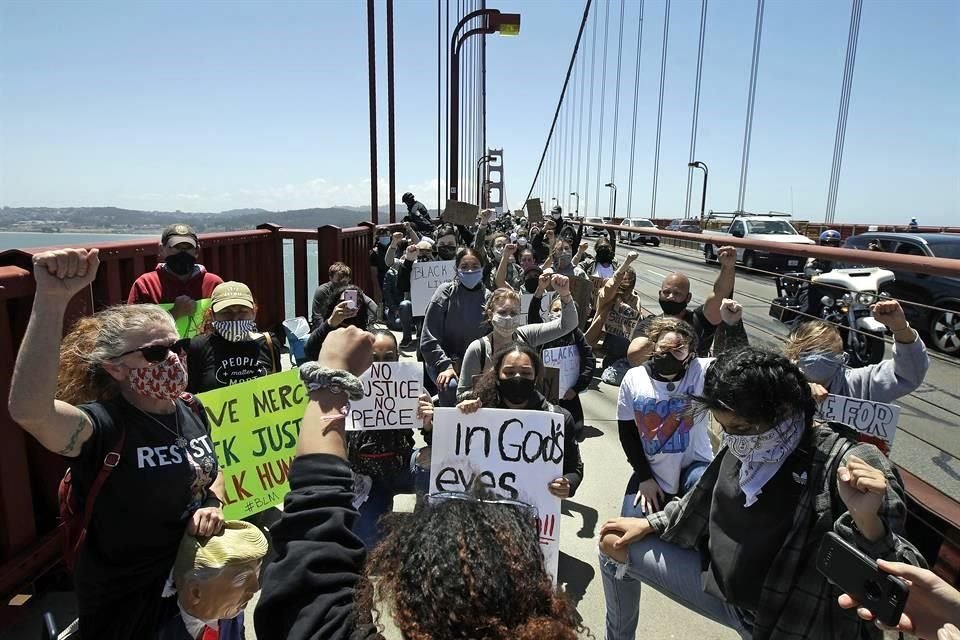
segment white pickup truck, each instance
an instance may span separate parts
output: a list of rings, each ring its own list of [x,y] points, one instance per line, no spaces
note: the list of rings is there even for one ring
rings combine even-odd
[[[702,233],[704,237],[704,258],[707,263],[716,262],[716,248],[723,245],[725,237],[730,237],[793,244],[815,244],[814,241],[799,233],[784,216],[772,215],[755,215],[745,214],[734,217],[725,230],[716,230],[704,229]],[[737,248],[737,261],[746,267],[776,271],[802,270],[805,258],[743,248]],[[715,236],[711,241],[707,241],[709,236]]]

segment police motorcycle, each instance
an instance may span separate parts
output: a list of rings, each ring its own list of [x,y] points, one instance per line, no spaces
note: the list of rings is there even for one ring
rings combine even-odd
[[[845,352],[849,354],[849,365],[854,368],[878,363],[884,358],[886,327],[872,316],[871,306],[885,297],[884,287],[896,279],[892,271],[878,267],[838,267],[811,259],[804,272],[784,273],[776,278],[777,296],[771,303],[769,315],[791,327],[812,319],[820,319],[835,325],[840,332]]]

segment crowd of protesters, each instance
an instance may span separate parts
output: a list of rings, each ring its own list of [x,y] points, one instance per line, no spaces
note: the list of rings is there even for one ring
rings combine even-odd
[[[126,305],[106,308],[62,330],[68,301],[96,279],[98,250],[64,249],[35,255],[36,298],[15,366],[9,401],[10,415],[43,446],[67,459],[84,520],[72,565],[80,614],[74,638],[243,638],[243,609],[263,581],[254,623],[260,640],[381,638],[385,617],[408,639],[569,639],[591,635],[545,567],[530,505],[481,490],[453,495],[429,492],[428,471],[435,407],[455,407],[465,414],[488,408],[553,412],[563,417],[563,469],[545,488],[559,499],[571,498],[586,481],[623,493],[621,512],[602,524],[598,545],[608,640],[643,637],[640,594],[643,584],[750,639],[881,638],[871,605],[837,589],[817,570],[816,549],[829,531],[878,564],[879,570],[910,581],[910,593],[897,630],[923,638],[959,639],[960,593],[927,569],[925,559],[904,535],[905,501],[901,479],[883,451],[844,425],[820,421],[817,405],[830,393],[889,403],[919,387],[930,364],[925,346],[895,300],[878,301],[872,312],[896,340],[892,358],[870,367],[847,369],[838,330],[816,321],[796,327],[781,353],[749,346],[735,287],[735,250],[718,249],[719,273],[703,303],[693,307],[690,278],[673,272],[660,283],[655,313],[646,310],[637,290],[636,251],[617,257],[614,233],[589,246],[579,225],[554,208],[545,220],[484,211],[468,225],[432,219],[426,207],[406,192],[403,230],[375,229],[366,287],[359,287],[349,264],[333,263],[314,295],[301,378],[309,394],[282,514],[275,526],[224,520],[224,481],[202,405],[194,395],[281,371],[281,339],[258,326],[255,294],[245,283],[224,280],[202,267],[200,238],[184,224],[163,231],[157,268],[135,280]],[[374,362],[395,362],[405,355],[423,361],[425,393],[419,398],[422,446],[413,430],[345,432],[346,406],[363,395],[358,377]],[[584,415],[580,396],[599,384],[616,388],[618,436],[632,475],[620,479],[583,467]],[[580,362],[576,383],[553,398],[544,386],[543,350],[574,346]],[[448,262],[453,278],[438,285],[423,308],[413,297],[414,264]],[[397,494],[417,495],[413,514],[389,514]]]

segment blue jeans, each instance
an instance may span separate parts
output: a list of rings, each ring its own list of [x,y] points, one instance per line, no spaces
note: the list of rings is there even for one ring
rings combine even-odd
[[[386,309],[386,320],[389,327],[394,330],[398,328],[402,331],[402,343],[411,339],[413,334],[413,307],[412,302],[408,300],[400,301],[399,307]]]
[[[630,545],[628,565],[623,565],[600,551],[599,555],[606,608],[606,640],[630,640],[636,637],[642,584],[645,583],[679,604],[705,617],[734,630],[745,640],[752,638],[751,616],[703,590],[701,579],[701,554],[698,550],[681,548],[663,541],[655,534],[649,534],[646,538]]]
[[[455,379],[450,381],[446,389],[442,389],[437,384],[437,390],[439,398],[439,406],[444,407],[455,407],[457,403],[457,399],[458,381]],[[431,365],[426,365],[427,372],[431,380],[436,384],[438,371]]]
[[[628,517],[643,517],[647,515],[639,504],[634,505],[640,481],[634,473],[628,483],[622,505],[621,516]],[[691,490],[703,474],[710,463],[698,461],[681,470],[680,483],[680,489],[677,496],[681,497]],[[664,502],[668,501],[673,496],[667,495]]]
[[[354,531],[361,539],[368,550],[372,549],[380,542],[381,534],[378,525],[380,519],[383,515],[392,511],[393,498],[399,494],[409,494],[414,492],[414,475],[409,468],[404,467],[396,471],[372,478],[372,485],[368,498],[359,508],[359,517],[354,527]]]

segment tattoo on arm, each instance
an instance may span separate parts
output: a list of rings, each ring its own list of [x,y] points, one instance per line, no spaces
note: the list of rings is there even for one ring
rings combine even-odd
[[[57,452],[59,455],[68,455],[74,452],[79,437],[87,423],[87,419],[84,415],[79,421],[75,429],[71,434],[67,443],[64,448]]]

